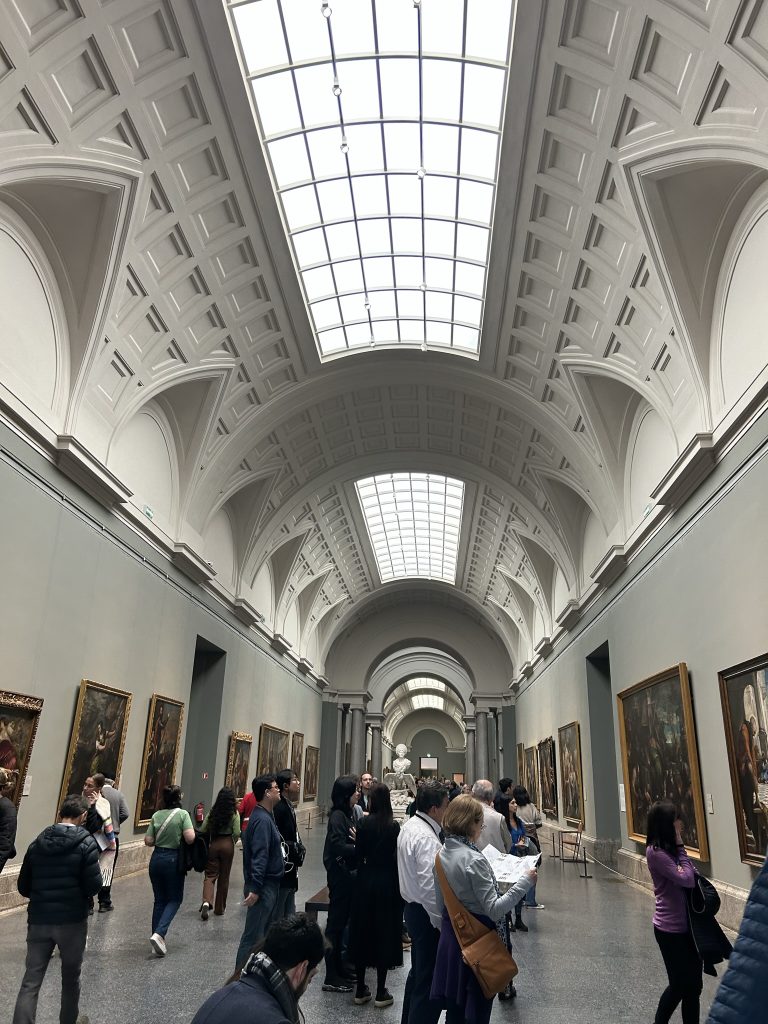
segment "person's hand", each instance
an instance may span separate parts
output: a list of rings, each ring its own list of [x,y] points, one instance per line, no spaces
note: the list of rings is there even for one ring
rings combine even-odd
[[[242,905],[246,907],[250,907],[254,905],[258,902],[259,898],[259,894],[254,892],[250,892],[243,900]]]
[[[531,868],[531,869],[526,870],[525,875],[531,882],[533,886],[537,883],[538,873],[536,869]]]
[[[683,845],[682,832],[683,824],[682,820],[678,818],[674,822],[675,835],[676,841],[678,845]]]
[[[349,830],[349,835],[350,841],[354,843],[356,840],[356,829],[353,825]]]
[[[519,847],[527,848],[528,842],[527,844],[527,839],[523,838],[517,841],[516,845]]]
[[[97,799],[97,795],[95,791],[91,791],[84,795],[89,805],[93,806]]]

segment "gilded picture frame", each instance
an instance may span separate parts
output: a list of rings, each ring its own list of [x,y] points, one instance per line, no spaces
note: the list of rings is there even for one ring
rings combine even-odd
[[[550,736],[541,741],[538,746],[539,758],[539,771],[541,790],[541,810],[549,818],[558,819],[558,798],[555,744],[554,738]]]
[[[533,746],[525,749],[525,785],[532,803],[540,808],[539,797],[538,760],[537,747]]]
[[[263,723],[260,728],[256,775],[274,774],[289,767],[289,750],[290,732],[270,726]]]
[[[742,862],[757,867],[762,866],[768,853],[768,653],[718,673],[740,854]]]
[[[7,796],[18,808],[21,798],[44,700],[39,698],[0,689],[0,767],[17,772],[14,787]]]
[[[302,769],[304,745],[304,733],[293,732],[291,739],[290,770],[300,779],[302,775]]]
[[[58,802],[57,811],[66,796],[72,793],[81,794],[86,778],[98,772],[116,780],[120,777],[132,697],[131,693],[91,680],[83,679],[80,683]]]
[[[559,728],[558,735],[562,812],[565,822],[576,828],[584,824],[585,809],[583,783],[583,773],[579,722],[575,721]]]
[[[318,791],[319,748],[307,745],[305,749],[304,780],[303,786],[304,786],[303,798],[305,801],[316,799]]]
[[[135,825],[136,829],[148,826],[155,811],[162,807],[162,796],[164,787],[175,783],[180,741],[182,732],[185,706],[183,702],[154,693],[150,700],[142,763],[142,769],[136,804]]]
[[[707,862],[709,855],[690,681],[685,663],[680,663],[632,686],[617,695],[628,836],[639,844],[647,841],[647,812],[655,801],[665,798],[671,799],[677,805],[683,824],[683,837],[689,856]]]
[[[250,789],[249,768],[251,755],[253,735],[233,730],[230,737],[225,778],[225,786],[232,788],[237,799],[242,799]]]
[[[525,783],[525,748],[524,743],[518,743],[516,746],[517,774],[517,784],[524,785]]]

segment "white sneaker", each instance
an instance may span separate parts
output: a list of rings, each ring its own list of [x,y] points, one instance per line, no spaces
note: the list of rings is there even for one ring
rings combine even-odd
[[[167,950],[166,944],[163,937],[156,933],[154,933],[150,938],[150,943],[155,954],[159,957],[165,957]]]
[[[525,909],[532,909],[541,910],[545,909],[545,904],[537,903],[532,905],[525,904]]]

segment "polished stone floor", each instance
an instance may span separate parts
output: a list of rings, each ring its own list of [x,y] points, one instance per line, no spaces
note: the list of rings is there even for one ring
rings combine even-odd
[[[517,998],[513,1003],[495,1004],[492,1021],[546,1024],[642,1024],[653,1020],[656,1002],[666,980],[651,928],[652,898],[595,866],[592,881],[579,880],[576,866],[544,858],[537,894],[547,909],[527,912],[528,933],[515,935],[515,955],[520,967]],[[113,890],[116,912],[93,917],[84,966],[81,1010],[93,1024],[188,1022],[204,999],[230,975],[245,913],[239,906],[241,871],[236,868],[227,915],[202,923],[198,915],[201,887],[199,875],[188,878],[185,901],[168,934],[169,956],[162,961],[151,956],[148,940],[152,897],[148,879],[144,874],[117,880]],[[321,992],[322,972],[313,982],[301,1003],[308,1024],[399,1023],[408,956],[404,968],[391,973],[388,985],[395,996],[395,1006],[381,1010],[370,1005],[355,1007],[351,996]],[[0,1022],[9,1021],[23,969],[26,914],[15,911],[0,917]],[[301,874],[300,902],[325,883],[322,861],[323,826],[306,833],[308,856]],[[54,960],[41,993],[37,1019],[42,1024],[56,1024],[59,1004],[58,961]],[[702,1019],[714,993],[716,981],[705,977]]]

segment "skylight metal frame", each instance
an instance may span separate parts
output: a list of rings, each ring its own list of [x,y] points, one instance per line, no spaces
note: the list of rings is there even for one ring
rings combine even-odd
[[[336,0],[330,17],[321,16],[331,5],[311,0],[227,0],[233,30],[252,97],[255,116],[321,357],[380,343],[448,348],[473,356],[479,351],[516,0],[354,0]],[[478,56],[468,52],[468,28],[490,7],[500,13],[507,32],[503,52]],[[431,79],[440,65],[458,69],[458,111],[455,117],[434,116],[434,97],[425,104],[425,78]],[[372,52],[351,52],[343,41],[337,54],[333,20],[354,17],[365,23],[367,10],[374,44]],[[344,94],[345,79],[366,78],[375,79],[376,115],[356,116]],[[408,116],[388,114],[393,95],[399,104],[395,71],[417,68],[418,105]],[[447,17],[462,13],[460,53],[430,51],[430,38],[442,38],[428,18]],[[263,49],[284,59],[270,67],[251,59],[254,41],[244,38],[250,17],[274,21]],[[323,107],[323,98],[309,97],[306,82],[314,75],[336,99],[335,117],[307,123],[306,112]],[[315,40],[317,53],[293,60],[293,49],[307,46],[306,25],[296,26],[295,9],[299,2],[306,21],[316,17],[318,31],[327,33],[327,42]],[[495,102],[479,105],[466,80],[487,73],[497,82]],[[399,17],[405,39],[416,25],[416,47],[382,51],[379,40],[388,41]],[[402,145],[409,128],[418,129],[418,157],[397,165],[397,137]],[[436,138],[456,133],[453,167],[429,166],[441,156]],[[469,164],[486,140],[496,144],[492,160],[485,159],[483,175],[472,171]],[[271,122],[275,111],[268,109],[282,89],[288,122],[281,128]],[[300,178],[286,178],[278,147],[295,150],[289,165]],[[379,147],[382,166],[366,166],[360,151]],[[496,113],[486,123],[468,120],[464,112],[477,114],[481,105]],[[365,209],[375,190],[365,182],[383,185],[383,202]],[[344,195],[342,216],[332,216],[334,187],[337,199]],[[419,209],[404,200],[416,180]],[[333,160],[328,143],[334,137],[343,161]],[[335,172],[320,173],[320,163],[337,164]],[[297,209],[302,205],[311,217],[303,223]],[[427,49],[424,45],[424,13],[427,17]]]
[[[367,477],[355,482],[355,488],[382,584],[408,578],[435,579],[455,585],[465,490],[463,481],[437,474],[399,472]]]

